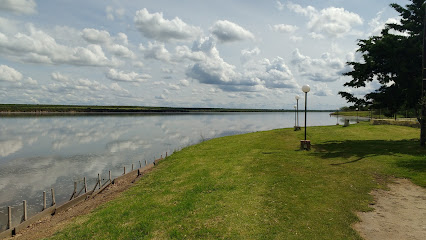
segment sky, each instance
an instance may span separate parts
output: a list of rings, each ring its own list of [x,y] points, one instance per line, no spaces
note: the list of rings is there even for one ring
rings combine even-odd
[[[312,0],[288,1],[220,0],[212,1],[190,0],[132,0],[0,0],[0,103],[33,104],[123,105],[142,106],[239,108],[292,109],[296,103],[295,96],[300,94],[299,107],[304,103],[303,85],[308,84],[311,89],[308,95],[308,107],[312,109],[334,109],[351,105],[338,95],[338,91],[349,91],[359,97],[380,87],[378,83],[373,82],[364,89],[348,89],[342,85],[351,79],[341,74],[351,70],[345,62],[362,60],[360,54],[356,52],[358,39],[364,39],[380,33],[386,23],[396,23],[400,21],[398,14],[388,5],[393,2],[404,6],[410,2],[406,0],[387,1],[383,0]]]

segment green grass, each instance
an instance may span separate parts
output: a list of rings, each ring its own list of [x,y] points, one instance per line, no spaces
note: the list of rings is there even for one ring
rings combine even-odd
[[[149,174],[118,198],[100,207],[88,215],[79,217],[62,231],[54,235],[52,239],[361,239],[350,225],[358,220],[354,212],[369,210],[368,204],[373,201],[369,193],[372,189],[385,187],[391,176],[411,178],[419,186],[426,187],[426,150],[418,146],[419,129],[396,126],[370,125],[362,123],[350,126],[308,127],[308,137],[313,143],[312,151],[299,151],[299,140],[303,138],[304,131],[295,132],[291,129],[282,129],[214,139],[184,149],[172,155],[162,162]]]

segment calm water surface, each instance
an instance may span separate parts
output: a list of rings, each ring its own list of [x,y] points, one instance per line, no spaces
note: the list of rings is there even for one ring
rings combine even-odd
[[[0,231],[6,229],[7,217],[7,206],[12,206],[14,224],[19,223],[22,212],[22,201],[27,200],[30,216],[41,210],[43,191],[47,191],[48,199],[47,204],[50,205],[50,187],[55,189],[56,200],[59,205],[68,200],[72,193],[74,181],[78,181],[80,189],[83,177],[87,177],[89,189],[93,188],[98,172],[105,179],[111,169],[113,178],[122,174],[124,165],[129,170],[132,163],[139,167],[139,160],[144,165],[145,160],[149,163],[160,156],[199,142],[206,139],[243,133],[281,128],[294,127],[294,113],[288,113],[238,113],[210,114],[114,115],[105,115],[32,117],[0,117]],[[336,118],[325,113],[308,113],[308,126],[329,125],[336,125]],[[303,114],[300,114],[300,126],[304,125]]]

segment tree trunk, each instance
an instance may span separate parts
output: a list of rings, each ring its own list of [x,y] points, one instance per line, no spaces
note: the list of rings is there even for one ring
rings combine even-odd
[[[426,65],[425,66],[426,50],[425,44],[426,40],[426,6],[425,8],[425,13],[423,21],[423,48],[422,69],[422,74],[423,78],[422,83],[422,93],[421,106],[422,110],[421,115],[421,123],[420,121],[421,126],[420,141],[420,145],[425,148],[426,138],[426,88],[426,73],[425,69]]]

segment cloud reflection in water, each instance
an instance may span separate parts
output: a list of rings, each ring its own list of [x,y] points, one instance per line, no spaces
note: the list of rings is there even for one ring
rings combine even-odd
[[[139,161],[153,162],[154,158],[184,147],[197,143],[203,140],[229,135],[287,127],[292,127],[294,123],[294,113],[229,113],[227,114],[193,114],[159,115],[68,116],[50,117],[14,117],[0,118],[0,191],[9,193],[0,195],[0,212],[9,205],[18,206],[26,199],[30,205],[41,206],[41,198],[43,190],[47,192],[54,186],[58,203],[66,201],[73,189],[73,181],[81,181],[83,177],[87,177],[89,186],[93,185],[98,173],[105,177],[110,169],[114,177],[122,174],[123,166],[130,166],[133,162],[137,166]],[[327,113],[308,113],[315,118],[315,125],[335,125],[335,119],[329,117]],[[33,207],[33,211],[38,211],[37,207]],[[4,219],[0,217],[1,226]]]

